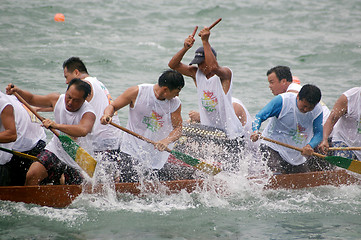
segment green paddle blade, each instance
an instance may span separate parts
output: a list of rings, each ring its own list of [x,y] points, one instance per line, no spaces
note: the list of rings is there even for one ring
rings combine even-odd
[[[354,172],[361,174],[361,161],[349,159],[347,158],[336,156],[326,156],[325,159],[327,161],[334,165],[351,171]]]
[[[171,153],[173,155],[178,159],[200,170],[209,174],[213,174],[214,175],[218,174],[221,170],[221,169],[210,164],[208,164],[190,156],[186,154],[172,150]]]
[[[59,139],[61,142],[64,149],[72,159],[74,159],[81,168],[91,177],[93,176],[95,169],[97,163],[93,157],[82,148],[68,136],[64,135],[59,135]]]

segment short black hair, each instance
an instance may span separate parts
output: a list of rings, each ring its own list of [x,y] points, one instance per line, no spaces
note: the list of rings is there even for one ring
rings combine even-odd
[[[91,86],[86,82],[78,78],[73,78],[68,85],[67,90],[73,85],[75,86],[75,87],[78,91],[82,91],[84,92],[83,99],[85,99],[90,95],[91,91]]]
[[[165,86],[169,88],[171,91],[175,89],[181,89],[183,88],[185,84],[184,79],[182,74],[175,70],[169,69],[167,70],[165,70],[161,75],[158,80],[158,85],[161,87]]]
[[[63,69],[67,68],[68,71],[72,73],[76,68],[79,72],[88,74],[87,68],[86,67],[82,60],[78,57],[72,57],[63,62]]]
[[[299,101],[300,100],[305,100],[309,103],[313,105],[315,105],[319,103],[321,99],[321,91],[317,86],[309,84],[307,84],[303,86],[298,94]]]
[[[266,76],[267,76],[274,72],[276,75],[279,81],[283,80],[281,79],[286,79],[288,83],[293,81],[292,76],[292,74],[289,67],[285,66],[277,66],[268,70]]]

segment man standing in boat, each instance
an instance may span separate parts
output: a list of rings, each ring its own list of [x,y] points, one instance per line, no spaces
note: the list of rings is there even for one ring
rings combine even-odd
[[[223,67],[219,66],[216,57],[216,51],[210,46],[209,41],[210,31],[208,27],[206,27],[200,31],[199,35],[201,38],[203,46],[197,49],[194,58],[189,65],[183,64],[181,61],[186,52],[193,46],[195,40],[193,36],[191,35],[185,40],[183,48],[173,56],[173,57],[169,62],[169,67],[183,74],[192,78],[197,88],[198,102],[201,124],[218,128],[224,130],[229,138],[233,139],[237,137],[243,137],[245,133],[244,127],[239,122],[232,105],[232,86],[233,72],[227,67]],[[198,64],[198,67],[195,66],[191,64]],[[245,110],[242,115],[246,115]]]
[[[77,57],[72,57],[63,62],[63,67],[64,75],[67,85],[74,78],[78,78],[88,83],[91,87],[91,92],[86,99],[94,109],[96,116],[96,120],[91,133],[93,150],[95,155],[101,158],[100,164],[96,166],[102,166],[101,164],[106,162],[105,166],[107,166],[111,161],[116,160],[120,153],[119,148],[120,145],[121,131],[109,125],[105,125],[101,124],[100,119],[103,114],[105,109],[112,101],[110,94],[108,90],[103,83],[99,81],[96,77],[91,77],[85,65],[81,59]],[[118,117],[114,117],[112,122],[119,124],[119,120]],[[116,174],[113,167],[112,172]]]
[[[259,130],[262,122],[271,117],[273,117],[262,134],[265,137],[294,146],[302,148],[302,153],[267,141],[263,141],[260,146],[262,152],[269,168],[276,174],[281,174],[305,172],[309,171],[305,156],[311,156],[314,150],[322,140],[322,119],[323,117],[322,108],[319,102],[321,98],[321,92],[319,88],[313,85],[305,84],[297,95],[292,93],[282,93],[272,99],[255,117],[252,128],[254,132],[251,136],[252,141],[257,141],[260,135]]]
[[[81,148],[89,149],[88,144],[90,139],[86,136],[91,132],[96,117],[92,108],[89,103],[85,101],[92,89],[89,84],[79,79],[72,79],[69,84],[65,94],[53,93],[46,95],[35,95],[27,91],[18,88],[9,84],[6,90],[8,95],[16,92],[30,104],[34,106],[54,109],[54,113],[55,121],[48,119],[42,121],[44,127],[49,128],[56,129],[74,138]],[[80,184],[83,179],[79,165],[73,160],[63,148],[61,143],[55,135],[46,146],[44,150],[38,155],[39,162],[35,162],[31,165],[26,177],[26,181],[25,185],[38,185],[41,183],[50,183],[59,184],[61,175],[64,174],[65,180],[65,184]]]
[[[332,132],[332,143],[333,147],[361,147],[361,87],[356,87],[348,90],[341,95],[336,102],[333,108],[329,117],[324,125],[323,132],[323,139],[320,145],[319,144],[319,149],[324,152],[327,152],[329,147],[328,139]],[[361,151],[342,150],[344,151],[334,151],[332,155],[344,157],[351,159],[356,159],[361,160]]]
[[[121,144],[121,151],[137,160],[139,164],[148,169],[152,169],[161,180],[164,180],[167,170],[164,166],[169,156],[168,152],[164,151],[166,147],[172,147],[172,143],[178,139],[181,135],[182,128],[181,105],[181,100],[177,97],[184,86],[184,80],[182,75],[176,71],[172,70],[166,70],[159,78],[157,84],[142,84],[135,86],[129,88],[105,109],[104,114],[101,119],[102,124],[108,124],[116,111],[129,105],[129,117],[127,125],[128,129],[155,142],[154,146],[138,139],[126,133],[123,136]],[[131,158],[124,156],[124,165],[133,165]]]

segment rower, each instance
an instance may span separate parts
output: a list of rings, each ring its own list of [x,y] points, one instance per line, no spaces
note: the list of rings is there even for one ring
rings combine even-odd
[[[168,151],[164,151],[167,147],[172,148],[173,144],[181,135],[182,129],[181,102],[178,97],[179,93],[184,86],[184,81],[183,77],[179,72],[172,70],[165,70],[159,78],[157,84],[142,84],[128,88],[113,102],[105,109],[104,114],[101,119],[102,124],[108,124],[116,111],[129,105],[129,117],[127,125],[128,129],[155,142],[154,146],[138,139],[130,134],[124,134],[121,143],[121,151],[124,153],[122,162],[124,166],[125,173],[120,180],[124,182],[129,181],[137,181],[133,165],[140,165],[148,171],[151,170],[152,173],[161,180],[168,180],[172,175],[172,169],[171,164],[166,164],[169,155]]]
[[[14,96],[8,96],[1,92],[0,93],[1,124],[0,125],[2,130],[0,133],[0,146],[4,148],[34,156],[36,156],[45,146],[46,135],[42,127],[36,121],[32,121],[30,114]],[[33,162],[33,160],[4,152],[0,152],[0,186],[20,186],[24,185],[26,174],[30,166]]]
[[[263,160],[267,162],[268,167],[276,174],[281,174],[305,172],[309,171],[305,156],[311,156],[314,151],[313,149],[322,141],[322,119],[323,117],[322,108],[319,102],[321,98],[321,92],[319,88],[313,85],[305,84],[297,95],[293,93],[282,93],[273,98],[261,111],[256,114],[252,129],[254,131],[251,137],[252,141],[257,141],[260,136],[259,130],[262,122],[273,116],[263,132],[262,136],[294,146],[302,148],[302,156],[300,152],[269,142],[261,142],[260,148],[264,155]]]
[[[227,67],[219,66],[216,57],[216,52],[211,46],[209,42],[210,32],[210,28],[206,27],[200,31],[199,35],[201,38],[203,46],[198,48],[195,53],[195,56],[189,65],[181,62],[182,58],[193,45],[195,41],[193,35],[189,35],[187,39],[185,39],[183,48],[175,54],[168,64],[170,68],[178,71],[184,75],[191,77],[193,80],[197,89],[198,102],[200,117],[200,121],[202,125],[210,126],[224,130],[230,139],[234,139],[238,137],[243,137],[245,133],[245,129],[239,122],[232,105],[232,93],[233,72]],[[197,64],[197,67],[192,64]]]
[[[323,132],[323,139],[320,145],[319,144],[319,149],[324,152],[328,152],[329,144],[328,139],[332,132],[332,143],[333,147],[361,147],[361,87],[356,87],[350,89],[346,91],[339,97],[334,106],[329,117],[324,125]],[[351,150],[347,150],[343,151],[333,151],[333,155],[338,156],[344,157],[352,159],[356,159],[361,160],[361,151]]]
[[[88,83],[91,87],[91,92],[86,100],[88,101],[95,111],[96,119],[91,135],[92,139],[92,147],[95,155],[98,159],[98,167],[106,168],[107,175],[111,173],[115,179],[117,172],[119,163],[121,131],[109,125],[105,125],[101,124],[100,119],[103,114],[106,107],[113,101],[108,90],[103,83],[96,78],[90,76],[86,67],[82,60],[77,57],[72,57],[63,62],[63,67],[64,75],[67,85],[74,78],[79,78]],[[112,118],[114,123],[118,124],[120,123],[117,115]],[[99,174],[104,172],[98,172]]]
[[[53,93],[46,95],[35,95],[27,91],[20,89],[10,83],[6,90],[8,94],[18,93],[23,99],[31,105],[41,107],[50,107],[54,109],[54,115],[55,121],[48,119],[44,119],[42,123],[44,127],[49,128],[56,129],[74,138],[78,144],[89,152],[88,144],[89,140],[87,136],[91,131],[95,120],[95,115],[93,110],[89,103],[84,100],[90,95],[91,88],[89,84],[79,79],[74,78],[69,84],[65,94]],[[61,175],[64,174],[65,180],[65,184],[80,184],[84,178],[81,173],[81,168],[74,160],[64,149],[59,139],[55,135],[38,156],[39,161],[32,163],[26,177],[26,181],[25,185],[38,185],[41,183],[48,183],[59,184]]]

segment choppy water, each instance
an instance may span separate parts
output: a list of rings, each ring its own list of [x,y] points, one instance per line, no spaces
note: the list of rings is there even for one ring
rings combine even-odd
[[[191,33],[195,25],[205,26],[222,16],[223,21],[212,30],[210,42],[217,51],[219,63],[232,69],[234,73],[234,96],[240,98],[253,115],[273,97],[267,86],[266,71],[271,67],[281,64],[290,66],[293,74],[299,77],[302,83],[312,83],[321,87],[324,102],[331,107],[340,94],[351,87],[360,86],[361,60],[361,2],[343,0],[297,1],[281,0],[269,1],[257,0],[235,1],[224,0],[198,1],[88,1],[33,1],[1,0],[0,7],[0,86],[1,91],[10,82],[35,93],[43,94],[55,91],[64,92],[66,87],[62,70],[62,62],[71,56],[79,56],[84,60],[91,75],[96,76],[107,85],[114,98],[130,86],[145,82],[154,83],[173,55],[182,47],[184,39]],[[0,239],[359,239],[361,235],[361,188],[357,186],[346,186],[338,188],[328,186],[301,190],[265,190],[248,182],[241,172],[238,176],[219,175],[214,181],[227,180],[226,193],[201,190],[191,194],[183,192],[173,195],[147,195],[140,197],[117,195],[110,192],[108,196],[82,196],[67,209],[56,209],[18,203],[0,202]],[[185,87],[181,93],[183,116],[186,120],[188,111],[196,108],[195,90],[192,80],[187,78]],[[65,14],[65,23],[56,22],[52,19],[57,11]],[[121,123],[125,125],[128,111],[119,111]],[[193,58],[193,50],[185,56],[186,63]],[[202,43],[197,39],[194,48]]]

